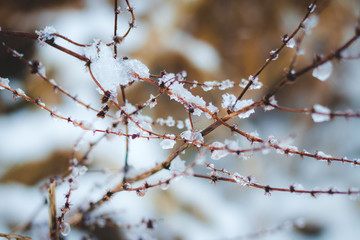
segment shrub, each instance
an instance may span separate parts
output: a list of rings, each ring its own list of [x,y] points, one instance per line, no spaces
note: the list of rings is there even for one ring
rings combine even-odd
[[[331,31],[322,18],[332,7],[316,0],[301,10],[303,15],[291,32],[283,34],[280,41],[267,40],[264,28],[246,60],[227,63],[236,53],[238,46],[219,44],[229,52],[221,58],[211,45],[194,38],[203,31],[185,13],[184,22],[194,24],[188,27],[194,34],[163,29],[151,34],[145,47],[132,46],[130,41],[138,41],[147,25],[137,14],[133,4],[126,0],[121,5],[115,0],[113,4],[113,26],[104,25],[104,29],[112,29],[112,37],[109,41],[96,39],[85,44],[77,42],[81,35],[67,37],[51,25],[31,33],[0,28],[0,36],[8,38],[2,42],[2,54],[7,54],[18,60],[17,65],[27,65],[31,77],[24,92],[18,79],[4,76],[0,77],[0,89],[5,105],[11,106],[9,95],[17,101],[29,102],[13,113],[2,116],[2,147],[4,154],[2,164],[10,166],[10,153],[16,156],[35,154],[39,158],[52,152],[71,147],[70,151],[55,153],[46,160],[31,162],[28,156],[24,165],[4,170],[2,192],[3,210],[1,226],[4,230],[0,235],[6,238],[27,239],[27,234],[36,239],[125,239],[170,238],[189,239],[274,237],[287,239],[296,232],[302,237],[317,235],[324,239],[353,238],[359,234],[353,223],[358,222],[356,200],[360,190],[353,188],[359,180],[354,166],[360,165],[357,134],[360,111],[348,110],[343,106],[357,108],[357,83],[359,56],[358,50],[360,26],[355,20],[338,30],[342,36],[337,39],[315,38],[316,32],[329,36]],[[184,69],[174,72],[154,65],[148,52],[162,51],[157,42],[165,41],[164,51],[166,60],[169,49],[188,61],[189,67],[205,70],[202,74]],[[11,39],[34,39],[40,47],[37,58],[31,59],[11,46]],[[108,8],[94,2],[88,4],[90,10],[76,19],[83,21],[89,17],[93,23],[109,16]],[[171,4],[159,1],[158,7],[138,2],[138,6],[148,6],[146,11],[140,7],[140,17],[170,14]],[[193,76],[204,76],[216,72],[216,67],[237,73],[229,79],[218,81],[195,81]],[[215,33],[214,45],[234,37],[237,29],[219,24],[227,30],[220,28]],[[231,1],[219,3],[215,1],[214,5],[220,14],[219,22],[233,18],[231,10],[228,17],[220,11],[229,7],[244,4]],[[269,53],[259,68],[255,68],[252,63],[255,53],[263,50]],[[217,14],[207,10],[211,3],[198,8],[198,13]],[[253,73],[247,77],[238,76],[237,67]],[[123,17],[130,17],[127,29],[121,33],[124,21]],[[4,184],[11,179],[29,186]],[[46,71],[47,60],[56,70]],[[139,53],[129,57],[132,47]],[[69,24],[64,28],[74,32]],[[287,12],[280,10],[284,19]],[[248,8],[260,7],[254,3]],[[57,121],[51,122],[46,114]],[[349,196],[355,200],[351,201],[343,196]],[[47,85],[40,85],[39,78]],[[248,22],[256,23],[255,17]],[[247,34],[239,33],[240,39]],[[138,18],[140,28],[136,29]],[[317,40],[323,45],[317,47]]]

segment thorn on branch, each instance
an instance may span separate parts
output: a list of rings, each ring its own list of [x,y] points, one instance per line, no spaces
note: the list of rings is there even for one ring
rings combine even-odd
[[[13,95],[13,99],[16,100],[16,99],[19,95],[17,91],[15,89],[12,93]]]
[[[114,194],[115,193],[111,191],[107,191],[107,192],[104,197],[105,198],[107,198],[107,200],[110,200],[111,198]]]
[[[102,118],[103,119],[108,111],[109,110],[109,106],[107,105],[106,104],[100,112],[98,112],[97,117]]]
[[[296,80],[295,71],[293,70],[286,72],[286,76],[287,80],[291,81],[289,82],[294,82]]]
[[[213,174],[210,176],[211,184],[213,183],[216,184],[216,183],[219,179],[219,177],[215,174]]]
[[[160,72],[160,76],[161,78],[165,76],[167,73],[165,70],[163,70]]]
[[[169,170],[170,166],[170,163],[166,162],[163,162],[162,165],[163,168]]]
[[[356,36],[360,36],[360,19],[359,17],[358,23],[355,29],[355,32]]]
[[[31,63],[31,71],[29,71],[33,74],[35,74],[39,72],[40,64],[41,63],[37,60],[33,60]]]
[[[111,95],[110,91],[105,91],[103,97],[102,98],[102,102],[101,100],[102,104],[105,104],[110,99]]]
[[[113,39],[113,41],[117,44],[121,43],[123,41],[123,37],[118,36],[114,36]]]
[[[315,196],[316,192],[315,191],[311,191],[310,194],[313,198],[316,198],[316,194]]]
[[[264,187],[266,197],[267,196],[271,196],[271,193],[270,193],[272,189],[270,189],[272,188],[268,185]]]
[[[149,219],[146,223],[146,227],[149,229],[154,229],[154,221],[151,219]]]

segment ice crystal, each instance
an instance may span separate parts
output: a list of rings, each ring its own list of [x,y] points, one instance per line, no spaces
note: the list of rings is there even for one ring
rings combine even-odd
[[[222,107],[226,109],[233,110],[233,105],[235,104],[236,100],[236,99],[235,95],[227,93],[222,95],[223,100],[222,103]]]
[[[125,105],[121,108],[125,113],[130,114],[131,114],[131,113],[136,111],[136,107],[134,106],[130,103],[126,101]]]
[[[222,94],[223,99],[222,103],[222,107],[228,110],[233,111],[237,111],[242,109],[252,104],[253,104],[253,100],[249,99],[236,101],[236,97],[232,94],[227,93],[223,95]],[[254,109],[250,109],[249,111],[242,113],[237,116],[240,118],[248,118],[251,114],[255,112]]]
[[[71,230],[70,224],[66,222],[62,222],[64,223],[61,223],[59,227],[60,227],[60,232],[62,236],[68,236],[70,234]]]
[[[251,81],[252,81],[252,85],[250,86],[250,90],[256,89],[260,89],[261,88],[263,84],[260,81],[259,83],[258,77],[255,78],[251,75],[250,74],[249,79],[241,79],[241,81],[239,85],[241,88],[245,88],[249,83]]]
[[[236,106],[236,110],[238,110],[246,107],[252,104],[253,104],[253,100],[249,99],[247,100],[241,100],[237,102]],[[255,112],[255,110],[253,109],[250,110],[244,113],[239,114],[238,117],[241,118],[248,118],[251,114]]]
[[[169,86],[169,90],[173,93],[170,95],[170,99],[172,99],[178,102],[183,103],[186,109],[190,111],[191,110],[193,110],[192,114],[199,116],[200,116],[202,112],[199,108],[199,107],[204,108],[206,107],[206,103],[203,99],[203,98],[199,96],[195,96],[189,91],[183,87],[184,84],[177,82],[175,82]]]
[[[201,86],[204,91],[209,91],[213,89],[213,88],[219,84],[217,81],[208,81],[204,82],[202,86]]]
[[[220,90],[225,90],[229,88],[232,88],[234,86],[234,82],[229,80],[229,79],[222,81],[219,87]]]
[[[200,147],[201,145],[204,141],[202,134],[198,131],[197,130],[191,131],[192,130],[187,130],[183,132],[180,135],[183,139],[187,140],[191,143],[193,143],[197,146]]]
[[[207,107],[208,110],[213,114],[215,114],[219,112],[219,109],[210,102],[208,106]],[[209,119],[211,119],[212,116],[208,113],[205,113],[205,116]]]

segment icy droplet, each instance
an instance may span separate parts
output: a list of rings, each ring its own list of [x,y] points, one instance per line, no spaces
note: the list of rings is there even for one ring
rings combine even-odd
[[[314,122],[320,122],[329,121],[330,119],[330,113],[331,113],[330,109],[319,104],[315,104],[313,107],[313,111],[314,111],[311,115]]]
[[[83,175],[87,172],[88,168],[85,166],[81,166],[79,169],[79,176]]]
[[[170,184],[167,182],[161,181],[163,182],[160,186],[161,189],[165,191],[166,190],[168,189]]]
[[[241,79],[241,81],[239,85],[241,88],[245,88],[248,84],[251,80],[252,81],[252,85],[250,86],[250,90],[256,89],[260,89],[261,88],[263,84],[260,82],[259,81],[258,77],[254,78],[251,74],[248,79]]]
[[[141,197],[145,196],[146,192],[146,189],[145,188],[141,189],[143,188],[139,189],[137,189],[136,192],[137,196]]]
[[[204,82],[202,86],[201,86],[204,91],[209,91],[213,89],[214,87],[215,86],[219,84],[217,81],[207,81],[205,82]]]
[[[66,222],[64,222],[60,224],[60,229],[61,235],[66,236],[68,236],[71,230],[70,224]]]
[[[332,72],[332,63],[329,61],[321,65],[320,65],[313,70],[312,75],[313,77],[317,78],[321,81],[326,81],[330,76]]]

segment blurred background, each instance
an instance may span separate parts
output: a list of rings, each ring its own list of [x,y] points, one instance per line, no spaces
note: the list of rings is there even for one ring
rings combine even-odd
[[[107,230],[74,228],[67,239],[79,239],[90,234],[96,239],[210,239],[240,239],[239,236],[278,226],[289,221],[302,222],[294,229],[286,229],[259,237],[261,239],[357,239],[360,234],[360,200],[344,196],[319,196],[315,199],[308,196],[273,192],[270,198],[263,191],[220,182],[215,185],[206,180],[187,177],[170,185],[168,190],[150,189],[142,199],[134,193],[121,193],[93,215],[110,214],[119,225],[137,224],[143,219],[157,219],[155,229],[150,230],[142,226],[129,229],[105,226]],[[302,19],[311,1],[281,0],[229,0],[225,1],[217,0],[137,0],[132,2],[135,7],[136,27],[119,47],[119,55],[138,59],[149,67],[151,73],[158,74],[163,70],[172,74],[186,69],[190,81],[220,81],[229,79],[235,82],[235,87],[227,91],[236,95],[242,90],[237,84],[256,72],[269,56],[269,52],[281,46],[281,37],[292,32]],[[99,135],[88,134],[65,122],[52,120],[48,113],[21,99],[14,101],[11,93],[0,91],[0,233],[7,233],[32,219],[32,227],[24,232],[36,239],[46,239],[47,223],[47,208],[44,204],[45,192],[40,188],[51,176],[64,174],[69,165],[69,160],[76,144],[77,154],[81,155]],[[30,32],[52,26],[61,34],[81,43],[92,43],[96,38],[111,43],[113,31],[113,1],[87,0],[58,1],[32,0],[2,1],[0,3],[0,25],[2,29]],[[360,158],[359,119],[337,118],[329,122],[315,124],[309,115],[276,111],[266,112],[256,108],[256,113],[246,120],[233,120],[243,132],[257,132],[263,140],[272,135],[279,139],[292,139],[291,144],[312,153],[319,150],[336,157]],[[360,186],[359,169],[346,164],[320,162],[312,159],[280,155],[273,151],[268,154],[255,153],[246,160],[229,157],[216,162],[205,156],[216,167],[256,177],[260,184],[283,187],[299,182],[306,189],[327,189],[331,187],[341,190]],[[336,110],[360,109],[359,60],[333,61],[333,73],[326,82],[320,82],[309,73],[299,78],[297,82],[282,89],[275,97],[281,106],[307,108],[317,103]],[[321,0],[317,3],[318,24],[302,41],[303,54],[298,58],[295,70],[312,63],[315,55],[324,55],[336,49],[353,36],[360,12],[360,2],[356,0],[335,1]],[[26,59],[39,59],[46,68],[46,75],[88,104],[99,107],[101,97],[81,62],[48,46],[42,46],[35,40],[0,36],[0,41],[22,53]],[[102,141],[92,152],[88,166],[91,171],[78,179],[80,187],[71,198],[74,210],[99,197],[117,181],[119,176],[112,169],[121,169],[124,163],[124,139],[112,137]],[[23,89],[28,96],[41,100],[64,115],[93,122],[99,121],[95,115],[52,89],[46,82],[31,74],[25,65],[0,48],[0,77],[9,78],[11,87]],[[135,170],[147,169],[166,158],[171,151],[162,150],[157,142],[136,140],[130,143],[130,163]],[[284,68],[290,64],[295,49],[287,48],[262,73],[259,78],[263,85],[262,89],[248,92],[244,98],[259,99],[284,76]],[[179,120],[186,120],[187,114],[183,107],[163,96],[156,107],[143,113],[155,119],[171,116]],[[157,90],[145,83],[138,83],[126,89],[127,99],[134,105],[148,99]],[[227,128],[221,127],[205,138],[208,143],[216,140],[233,139],[246,148],[250,145],[239,136],[231,136]],[[205,92],[198,86],[191,91],[220,108],[222,91]],[[123,13],[119,15],[119,33],[125,33],[131,18],[123,1],[119,1]],[[350,56],[359,55],[360,45],[359,40],[344,53]],[[196,149],[189,149],[181,158],[189,163],[197,154]],[[64,185],[57,188],[58,206],[64,203],[63,194],[68,188]],[[204,129],[211,121],[194,118],[195,129]],[[154,127],[155,131],[178,134],[182,130]],[[82,54],[84,50],[57,39],[60,44]],[[209,173],[205,166],[197,166],[194,172]],[[101,226],[101,217],[94,217],[97,225]],[[106,174],[94,170],[110,169]]]

